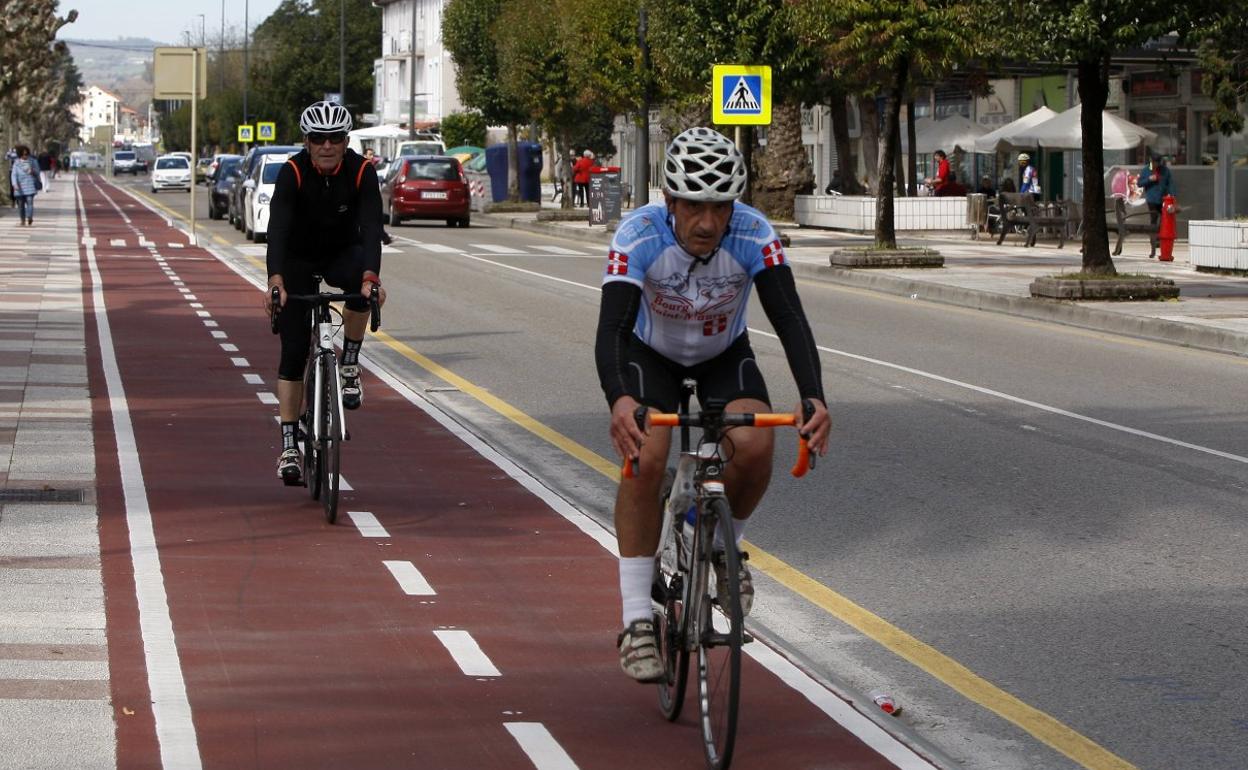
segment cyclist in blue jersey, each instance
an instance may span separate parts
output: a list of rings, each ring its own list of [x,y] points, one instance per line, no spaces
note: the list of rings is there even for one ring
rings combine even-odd
[[[671,441],[671,428],[654,427],[643,434],[633,417],[638,405],[669,413],[678,410],[680,382],[687,377],[697,380],[699,400],[725,399],[728,412],[772,412],[767,389],[748,340],[746,312],[751,287],[756,288],[762,305],[780,339],[801,398],[813,400],[816,412],[805,423],[798,405],[799,429],[813,452],[824,454],[831,423],[825,404],[818,353],[777,234],[761,212],[739,202],[747,177],[743,156],[731,141],[712,129],[700,127],[681,132],[669,145],[664,163],[664,200],[635,210],[619,224],[608,255],[596,341],[596,359],[601,384],[611,409],[610,436],[621,457],[638,460],[638,475],[620,482],[615,508],[623,630],[617,641],[622,669],[637,681],[654,682],[665,674],[657,648],[651,600],[651,584],[661,524],[659,498]],[[738,542],[748,519],[765,493],[772,472],[773,432],[760,428],[732,428],[724,447],[729,460],[724,478]],[[748,614],[753,598],[752,579],[742,556],[740,583],[742,610]],[[717,574],[717,590],[722,593],[726,577]]]

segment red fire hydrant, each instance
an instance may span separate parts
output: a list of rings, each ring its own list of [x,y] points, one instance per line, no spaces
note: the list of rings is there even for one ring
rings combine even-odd
[[[1173,261],[1173,246],[1176,235],[1176,218],[1177,206],[1174,196],[1168,194],[1163,199],[1158,237],[1160,242],[1160,261]]]

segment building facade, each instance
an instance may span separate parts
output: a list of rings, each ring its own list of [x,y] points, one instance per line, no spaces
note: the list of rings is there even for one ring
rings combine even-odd
[[[82,127],[80,131],[80,140],[85,144],[89,143],[95,128],[102,126],[111,126],[116,134],[119,130],[119,124],[121,101],[119,97],[97,86],[93,85],[80,91],[82,99],[73,109],[73,114]]]
[[[462,110],[455,83],[455,68],[450,56],[442,45],[441,24],[445,0],[374,0],[374,5],[383,10],[381,56],[374,63],[375,90],[373,111],[379,124],[406,125],[414,107],[414,117],[417,127],[436,123],[449,114]]]

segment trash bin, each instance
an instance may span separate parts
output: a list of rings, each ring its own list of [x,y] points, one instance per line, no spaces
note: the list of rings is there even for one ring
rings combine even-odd
[[[540,178],[543,164],[540,144],[532,142],[519,142],[517,146],[518,154],[518,180],[520,200],[537,202],[541,200]],[[492,201],[497,203],[507,200],[508,160],[508,144],[500,143],[486,148],[486,169],[490,178],[490,189]]]
[[[972,193],[967,195],[966,224],[971,230],[972,238],[977,238],[981,228],[986,227],[988,214],[987,195],[980,193]]]
[[[590,169],[590,177],[588,194],[589,220],[590,225],[600,224],[605,225],[611,222],[617,222],[621,219],[623,191],[621,181],[620,167],[616,166],[601,167],[597,166]]]

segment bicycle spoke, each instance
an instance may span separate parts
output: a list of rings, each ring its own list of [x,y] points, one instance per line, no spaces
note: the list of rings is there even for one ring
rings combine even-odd
[[[709,766],[717,769],[729,767],[733,753],[739,704],[740,666],[743,621],[739,593],[738,559],[734,543],[730,511],[725,501],[713,498],[708,506],[725,544],[722,569],[726,577],[725,595],[717,596],[716,572],[710,568],[709,552],[703,564],[707,576],[706,589],[701,592],[698,657],[699,695],[704,750]],[[708,536],[711,530],[708,526],[704,531]]]

